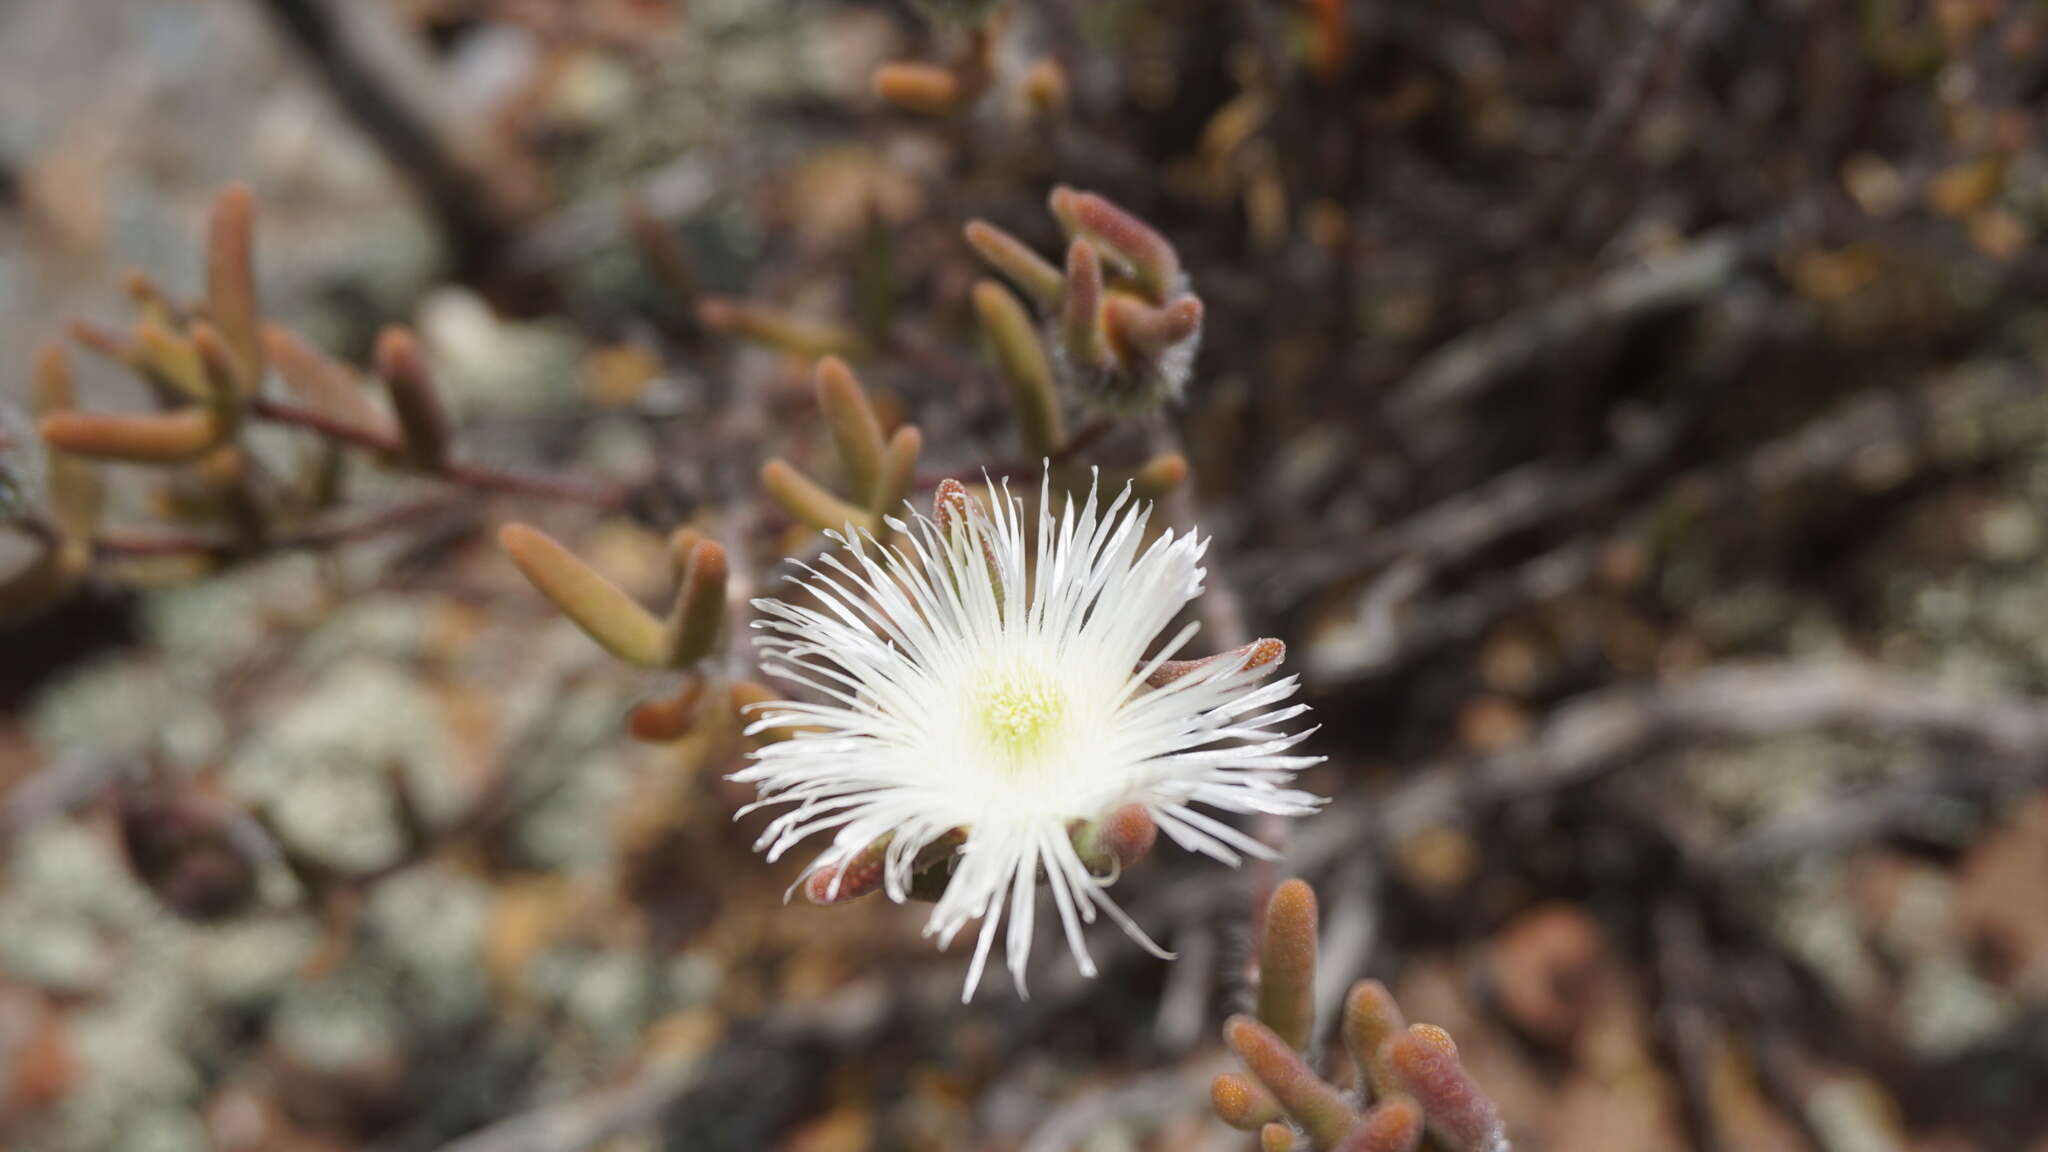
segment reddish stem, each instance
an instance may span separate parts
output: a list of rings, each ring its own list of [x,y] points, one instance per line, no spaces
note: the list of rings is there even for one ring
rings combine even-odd
[[[253,397],[248,402],[248,410],[253,415],[271,422],[304,429],[328,439],[342,442],[383,454],[395,454],[403,448],[397,435],[355,424],[310,408],[271,398]]]
[[[614,482],[589,481],[571,477],[453,461],[428,474],[471,490],[590,505],[612,511],[624,505],[627,493],[625,486]],[[257,397],[249,401],[249,413],[273,423],[304,429],[325,438],[355,446],[395,459],[402,455],[404,446],[398,435],[355,424],[306,407],[271,398]]]
[[[439,496],[386,508],[355,519],[326,524],[316,524],[295,532],[283,534],[269,542],[268,551],[330,548],[370,539],[415,523],[430,520],[461,508],[466,502],[458,498]],[[234,556],[246,551],[238,542],[227,538],[173,533],[103,533],[93,539],[94,552],[102,558],[135,559],[197,555],[214,556]]]

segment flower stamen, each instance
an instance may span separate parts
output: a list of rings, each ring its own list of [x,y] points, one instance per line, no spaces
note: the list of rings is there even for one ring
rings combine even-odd
[[[1023,672],[994,676],[977,691],[981,729],[1004,758],[1011,773],[1027,771],[1054,740],[1063,723],[1067,708],[1065,697],[1058,684],[1042,676]]]

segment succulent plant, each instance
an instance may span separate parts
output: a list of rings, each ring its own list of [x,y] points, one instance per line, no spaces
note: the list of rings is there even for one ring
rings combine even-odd
[[[389,467],[475,493],[509,493],[615,509],[624,500],[624,488],[539,472],[497,468],[463,460],[445,405],[414,337],[403,328],[386,329],[376,344],[373,373],[389,405],[381,409],[370,398],[357,371],[326,357],[289,329],[264,320],[254,284],[254,195],[235,185],[215,199],[206,242],[206,295],[199,304],[182,308],[145,275],[133,274],[127,285],[139,316],[125,334],[81,321],[71,332],[77,344],[129,371],[149,389],[156,410],[142,413],[90,412],[75,407],[68,351],[57,345],[43,351],[36,372],[37,432],[48,453],[42,490],[48,510],[12,513],[42,542],[41,559],[0,584],[0,622],[39,613],[108,563],[176,560],[198,573],[285,551],[320,550],[390,532],[449,509],[446,498],[396,505],[368,514],[344,514],[343,452],[358,451]],[[176,530],[160,532],[110,530],[101,525],[102,463],[150,468],[162,481],[157,505]],[[298,464],[289,477],[272,476],[244,440],[247,427],[261,422],[304,433]]]
[[[1260,1148],[1274,1152],[1305,1146],[1318,1152],[1412,1152],[1425,1146],[1445,1152],[1505,1152],[1509,1147],[1497,1108],[1465,1071],[1449,1033],[1429,1024],[1408,1024],[1386,987],[1375,979],[1356,982],[1344,998],[1340,1026],[1344,1063],[1333,1081],[1316,1072],[1314,990],[1319,915],[1315,893],[1305,882],[1291,879],[1276,888],[1266,908],[1260,945],[1256,1012],[1232,1017],[1225,1025],[1224,1038],[1248,1073],[1218,1075],[1212,1086],[1212,1102],[1218,1116],[1231,1126],[1259,1134]]]
[[[1061,186],[1051,192],[1050,208],[1069,238],[1063,266],[1055,267],[1009,233],[983,220],[968,223],[965,236],[980,256],[1034,302],[1045,320],[1054,376],[1066,388],[1103,410],[1120,414],[1147,410],[1182,397],[1199,349],[1204,313],[1202,301],[1192,293],[1177,252],[1161,233],[1102,196]],[[999,348],[1015,348],[1021,338],[1011,327],[1016,319],[977,295],[977,304]]]

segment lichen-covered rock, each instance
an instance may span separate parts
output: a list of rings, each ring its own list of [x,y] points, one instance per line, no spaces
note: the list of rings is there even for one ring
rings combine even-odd
[[[518,774],[523,794],[545,796],[545,802],[518,805],[509,824],[507,840],[517,859],[534,867],[586,873],[612,862],[617,848],[609,836],[593,834],[593,829],[608,826],[628,792],[630,759],[647,757],[645,750],[622,747],[617,737],[622,719],[633,700],[629,679],[615,675],[584,676],[576,671],[590,668],[597,658],[587,636],[565,620],[554,621],[539,635],[498,630],[478,640],[470,656],[481,667],[519,652],[529,673],[508,686],[497,713],[497,740],[508,751],[503,767]]]
[[[133,1148],[201,1152],[210,1146],[195,1118],[204,1083],[192,1004],[178,996],[174,977],[166,974],[160,983],[139,974],[111,1001],[94,1005],[72,1015],[67,1025],[78,1065],[77,1086],[59,1106],[57,1145],[66,1152]]]
[[[0,900],[0,967],[28,982],[59,992],[91,993],[115,985],[138,938],[155,935],[167,928],[152,900],[130,877],[108,838],[86,828],[61,821],[45,825],[14,845],[7,872],[9,882]]]
[[[414,868],[376,887],[367,909],[367,922],[375,933],[379,952],[402,976],[405,1008],[418,1027],[434,1033],[449,1033],[476,1022],[491,1009],[483,954],[490,912],[491,891],[488,886],[447,866]]]
[[[429,818],[451,818],[463,801],[450,734],[434,703],[415,678],[396,667],[368,660],[349,660],[335,666],[289,703],[262,732],[234,752],[227,769],[227,783],[238,800],[266,813],[287,846],[324,865],[354,874],[393,863],[406,848],[398,786],[410,790],[410,802]]]
[[[34,742],[49,760],[94,756],[123,760],[165,747],[167,735],[183,713],[185,698],[170,671],[155,663],[129,655],[96,660],[58,679],[35,697],[27,721]],[[201,720],[193,726],[215,730],[192,741],[199,751],[217,748],[218,724]]]

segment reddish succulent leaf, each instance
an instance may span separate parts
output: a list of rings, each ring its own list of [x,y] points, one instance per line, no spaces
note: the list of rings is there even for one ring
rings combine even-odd
[[[1281,1118],[1280,1106],[1270,1093],[1255,1081],[1238,1074],[1222,1074],[1213,1079],[1211,1093],[1212,1105],[1219,1118],[1232,1127],[1245,1131],[1256,1131]]]
[[[1360,1120],[1340,1091],[1319,1078],[1286,1041],[1256,1020],[1240,1015],[1225,1023],[1225,1039],[1250,1072],[1274,1095],[1289,1116],[1302,1127],[1314,1149],[1335,1148]]]
[[[1318,937],[1318,906],[1313,890],[1300,879],[1290,879],[1276,888],[1266,911],[1260,955],[1258,1018],[1296,1051],[1308,1049],[1314,1024],[1314,982]]]
[[[1395,1091],[1395,1083],[1386,1052],[1387,1041],[1407,1028],[1403,1014],[1384,985],[1375,979],[1355,983],[1346,997],[1341,1026],[1345,1047],[1375,1098],[1383,1098]]]
[[[966,90],[959,76],[949,69],[929,64],[900,62],[881,65],[874,74],[873,83],[877,94],[892,103],[909,110],[932,115],[946,115],[961,107]]]
[[[1451,1037],[1443,1029],[1419,1023],[1388,1042],[1386,1048],[1393,1076],[1402,1089],[1422,1103],[1432,1133],[1454,1152],[1491,1152],[1502,1145],[1501,1125],[1496,1107],[1464,1070]]]
[[[1377,1105],[1368,1111],[1360,1124],[1341,1147],[1342,1152],[1417,1152],[1425,1133],[1424,1117],[1421,1108],[1408,1096],[1395,1096]]]

